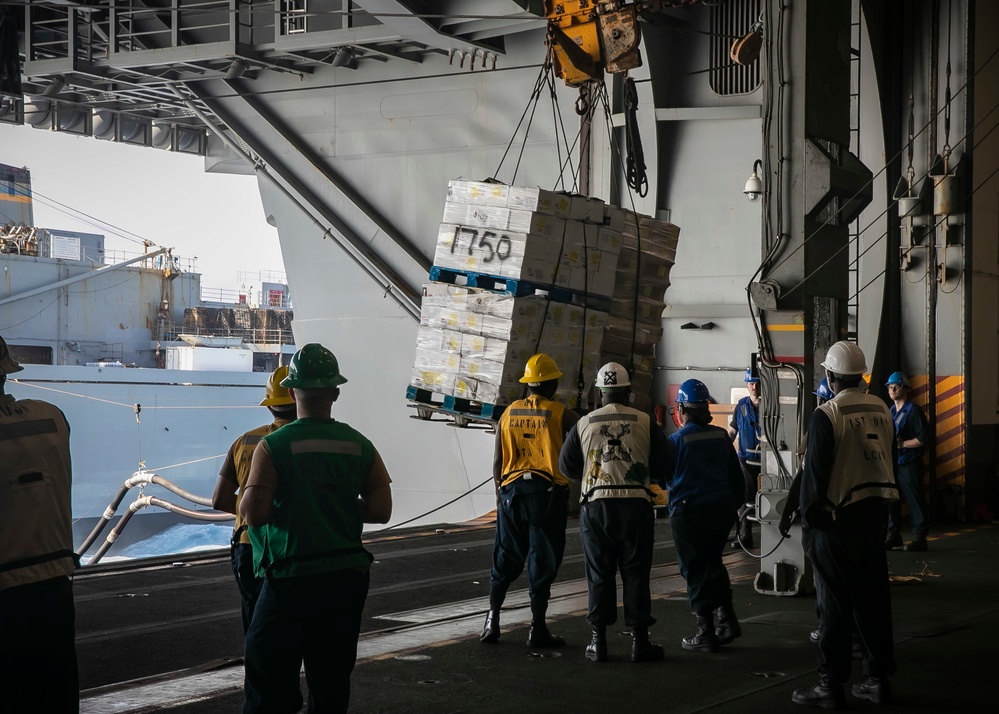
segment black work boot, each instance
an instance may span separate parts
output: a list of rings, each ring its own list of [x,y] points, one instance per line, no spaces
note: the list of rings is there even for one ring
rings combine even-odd
[[[885,550],[891,550],[897,548],[902,547],[904,543],[899,530],[895,529],[889,529],[885,541]]]
[[[607,656],[606,627],[602,625],[592,626],[592,638],[585,650],[585,657],[592,662],[606,662]]]
[[[860,699],[864,699],[880,705],[892,704],[892,693],[890,683],[887,677],[872,677],[868,676],[863,682],[853,685],[851,692],[854,697]]]
[[[717,616],[717,625],[715,632],[719,645],[728,645],[742,634],[741,627],[731,603],[721,606],[715,611]]]
[[[719,641],[716,635],[713,620],[713,613],[710,612],[704,615],[697,614],[697,633],[691,637],[683,638],[681,644],[683,649],[694,651],[717,652],[719,649]]]
[[[928,544],[925,536],[918,536],[904,546],[903,550],[907,552],[924,552],[928,550]]]
[[[565,641],[563,637],[551,633],[548,628],[545,621],[532,623],[527,641],[527,645],[532,648],[553,648],[565,646]]]
[[[828,709],[841,709],[845,707],[845,697],[842,685],[831,680],[828,675],[820,673],[818,684],[812,687],[793,690],[792,696],[793,703],[802,705],[818,707]]]
[[[500,608],[495,608],[488,611],[484,624],[482,633],[480,637],[480,642],[487,643],[493,643],[497,642],[500,636]]]
[[[662,660],[665,655],[664,648],[660,645],[651,643],[649,639],[648,627],[635,627],[633,630],[633,642],[631,654],[631,662],[645,662]]]

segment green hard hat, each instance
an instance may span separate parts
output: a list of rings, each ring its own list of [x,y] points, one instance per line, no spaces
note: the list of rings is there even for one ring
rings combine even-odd
[[[298,389],[313,389],[335,387],[347,382],[346,378],[341,375],[337,359],[331,351],[317,343],[310,343],[301,348],[291,359],[288,369],[288,375],[280,382],[280,386]]]

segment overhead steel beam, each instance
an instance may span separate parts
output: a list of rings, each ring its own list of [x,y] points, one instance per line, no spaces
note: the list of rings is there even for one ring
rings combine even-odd
[[[399,42],[403,40],[401,35],[388,27],[377,25],[363,28],[330,30],[278,36],[272,44],[262,43],[254,46],[260,51],[265,52],[271,50],[278,52],[303,52],[313,50],[321,51],[348,46],[363,46],[376,43]]]
[[[198,92],[198,88],[188,87],[188,91],[206,105],[245,145],[250,147],[255,156],[249,154],[208,119],[196,104],[178,90],[174,90],[203,121],[218,136],[234,151],[254,167],[255,171],[271,181],[275,186],[316,220],[332,231],[334,238],[343,243],[344,252],[374,280],[413,317],[419,319],[422,294],[401,276],[360,236],[310,188],[293,173],[263,142],[257,141],[243,128],[237,118],[209,95]],[[358,209],[366,213],[387,236],[398,244],[428,272],[432,263],[370,206],[358,197],[358,201],[352,201]],[[305,147],[292,145],[334,186],[350,201],[356,194],[333,177],[330,171],[312,159],[312,152]],[[272,116],[257,105],[249,104],[264,122],[287,139],[293,133],[281,130]]]
[[[432,47],[447,50],[455,49],[456,44],[479,48],[494,52],[500,52],[494,44],[486,43],[461,36],[449,34],[422,17],[414,15],[412,9],[398,0],[354,0],[357,6],[374,16],[380,22],[406,39]]]

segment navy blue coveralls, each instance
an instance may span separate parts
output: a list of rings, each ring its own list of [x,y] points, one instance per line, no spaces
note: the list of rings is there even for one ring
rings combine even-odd
[[[554,484],[549,477],[534,473],[526,473],[511,483],[500,488],[492,567],[490,575],[490,609],[499,610],[511,585],[527,566],[532,616],[536,622],[544,621],[550,596],[551,586],[557,576],[564,555],[568,514],[568,488]]]
[[[737,404],[730,424],[736,429],[738,436],[738,461],[741,467],[744,483],[744,503],[749,504],[755,503],[758,484],[758,478],[761,472],[759,448],[759,414],[758,407],[752,403],[750,397],[745,396]]]
[[[902,496],[909,506],[913,533],[917,538],[925,538],[928,532],[926,520],[927,509],[923,491],[924,466],[922,456],[923,448],[900,448],[898,450],[896,477]],[[894,421],[898,443],[912,439],[917,439],[925,445],[929,436],[929,429],[921,409],[911,401],[906,401],[901,410],[897,410],[893,403],[890,407],[890,412]],[[900,530],[901,520],[901,501],[896,501],[891,504],[889,511],[889,530]]]
[[[819,643],[820,655],[819,671],[826,674],[836,683],[847,682],[851,672],[853,631],[858,629],[865,648],[863,669],[866,676],[881,678],[895,674],[896,666],[893,656],[893,631],[888,567],[884,544],[886,535],[888,503],[884,498],[866,498],[836,509],[835,520],[825,508],[829,502],[827,494],[836,453],[836,443],[833,424],[824,412],[817,410],[812,413],[809,426],[805,468],[802,477],[800,503],[805,551],[814,568],[817,603],[821,618]],[[893,441],[893,455],[897,447]]]
[[[722,555],[743,496],[743,478],[738,458],[725,430],[719,427],[688,422],[684,427],[669,436],[669,443],[675,467],[673,473],[667,476],[670,524],[681,572],[687,583],[688,600],[693,612],[706,616],[720,606],[732,604],[732,595],[728,573],[722,561]]]
[[[651,501],[643,495],[630,498],[596,498],[583,505],[580,514],[580,535],[583,542],[589,596],[587,622],[592,626],[608,626],[617,622],[617,598],[616,575],[620,571],[623,593],[623,604],[626,626],[634,628],[649,627],[657,622],[651,614],[651,599],[649,582],[653,556],[655,519]],[[586,467],[586,459],[583,453],[578,428],[577,424],[568,432],[560,455],[559,466],[562,473],[572,480],[580,480]],[[672,470],[666,436],[653,424],[650,430],[649,469],[652,481],[662,486],[665,474]]]

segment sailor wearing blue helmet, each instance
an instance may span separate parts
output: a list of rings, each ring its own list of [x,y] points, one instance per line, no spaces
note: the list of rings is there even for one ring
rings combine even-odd
[[[709,409],[710,397],[707,387],[699,380],[691,379],[682,383],[678,391],[676,409],[682,423],[680,430],[670,435],[669,442],[674,468],[667,478],[670,523],[681,573],[687,582],[688,601],[697,619],[697,631],[693,636],[682,639],[682,649],[715,652],[741,635],[741,628],[733,607],[729,576],[722,560],[725,545],[743,494],[742,470],[726,429],[709,424],[712,418]]]
[[[904,373],[896,371],[888,379],[885,385],[893,402],[890,409],[895,426],[898,449],[896,476],[901,494],[909,506],[914,539],[904,546],[903,550],[920,552],[928,549],[927,541],[928,527],[926,521],[927,508],[923,491],[924,466],[922,456],[924,447],[929,437],[929,428],[924,415],[920,408],[908,399],[909,381]],[[901,522],[901,501],[894,501],[890,508],[888,530],[885,546],[889,550],[903,546],[903,540],[900,532]]]
[[[738,540],[732,543],[732,548],[738,548],[741,540],[741,546],[748,549],[754,547],[754,542],[751,522],[742,516],[754,506],[757,492],[760,472],[760,426],[759,409],[761,392],[759,376],[754,375],[751,368],[746,370],[744,379],[749,395],[740,399],[735,408],[729,427],[729,434],[735,438],[736,449],[744,480],[744,504],[740,510],[740,514]]]

